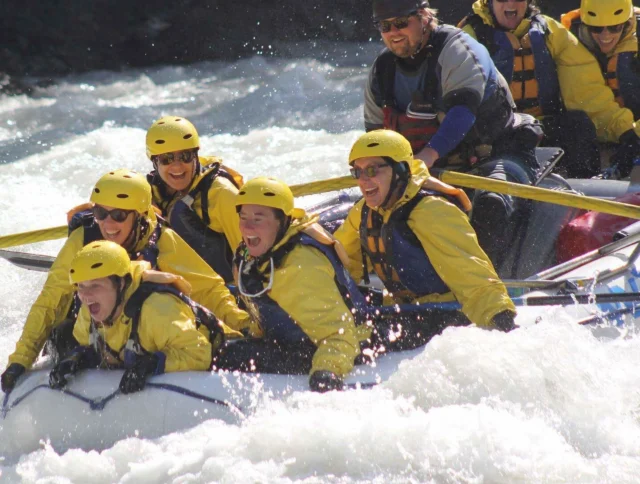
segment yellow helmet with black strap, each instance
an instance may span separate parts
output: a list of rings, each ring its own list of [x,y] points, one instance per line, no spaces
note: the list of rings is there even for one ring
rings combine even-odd
[[[387,157],[398,163],[403,162],[410,163],[413,159],[413,151],[410,143],[406,138],[396,131],[384,129],[378,129],[366,133],[359,137],[352,147],[349,156],[349,164],[351,165],[356,159],[367,157]]]
[[[90,199],[94,204],[112,207],[124,210],[132,210],[142,214],[147,214],[150,210],[152,202],[151,188],[145,177],[133,171],[126,169],[119,169],[108,173],[104,175],[98,180],[92,192]]]
[[[154,156],[172,152],[194,149],[198,149],[200,144],[198,132],[192,123],[183,117],[175,116],[164,116],[154,122],[147,132],[146,139],[146,150],[147,156],[150,160]]]
[[[632,0],[582,0],[580,8],[580,19],[584,25],[598,27],[603,27],[617,25],[627,22],[633,13],[633,7]]]
[[[125,249],[116,243],[109,241],[97,241],[88,244],[79,251],[72,261],[69,273],[70,284],[74,285],[91,280],[112,276],[124,277],[130,273],[131,263],[129,256]]]
[[[294,218],[302,218],[305,214],[305,210],[294,207],[294,197],[289,187],[283,182],[272,177],[258,177],[246,182],[240,189],[236,197],[236,204],[237,209],[246,204],[252,204],[264,206],[281,210],[285,215]]]

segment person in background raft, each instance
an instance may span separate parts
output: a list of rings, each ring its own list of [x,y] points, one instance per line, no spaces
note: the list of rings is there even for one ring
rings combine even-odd
[[[375,59],[365,90],[364,117],[366,131],[385,128],[400,132],[410,141],[417,158],[430,167],[467,171],[480,176],[527,184],[537,179],[540,168],[535,156],[535,148],[543,136],[539,122],[530,115],[514,113],[515,106],[507,82],[498,71],[485,47],[467,34],[452,26],[438,24],[435,12],[426,0],[373,0],[373,18],[387,48]],[[530,207],[530,202],[478,189],[474,196],[471,220],[481,245],[496,266],[500,265],[504,247],[508,245],[518,221]]]
[[[458,206],[469,211],[470,203],[463,191],[449,186],[430,176],[427,168],[422,161],[414,158],[410,143],[401,135],[391,130],[375,130],[361,136],[354,144],[349,155],[352,175],[356,178],[364,198],[351,209],[343,225],[336,231],[335,236],[348,253],[350,274],[357,281],[364,279],[368,283],[369,268],[373,269],[384,285],[391,300],[387,303],[425,303],[457,300],[462,306],[462,313],[433,311],[417,321],[398,315],[403,331],[422,332],[428,338],[450,325],[465,325],[471,322],[482,327],[494,327],[503,331],[509,331],[514,328],[515,307],[487,256],[478,244],[476,236],[465,214]]]
[[[600,173],[600,152],[596,134],[596,126],[601,133],[613,129],[624,114],[603,82],[599,67],[595,59],[562,24],[547,16],[541,14],[534,0],[477,0],[473,5],[473,12],[460,23],[461,28],[486,46],[496,66],[509,83],[518,111],[534,115],[544,123],[545,145],[560,147],[566,152],[557,167],[570,178],[590,178]]]
[[[30,311],[21,336],[14,352],[9,358],[9,364],[1,379],[2,390],[6,392],[11,390],[22,373],[31,367],[53,330],[52,338],[58,354],[64,354],[77,344],[71,335],[78,308],[74,303],[75,289],[69,281],[68,273],[71,261],[82,247],[90,242],[102,239],[109,240],[124,247],[132,260],[144,259],[159,270],[176,274],[185,278],[193,288],[192,298],[206,307],[227,324],[237,330],[249,328],[251,324],[249,315],[237,307],[235,300],[220,277],[172,230],[165,226],[156,216],[151,203],[151,189],[144,176],[123,168],[106,174],[99,179],[92,191],[90,202],[70,211],[70,234],[49,271],[45,285]]]
[[[172,228],[228,283],[232,281],[231,261],[235,250],[241,240],[238,224],[238,217],[233,204],[238,188],[243,182],[242,177],[232,169],[223,165],[221,158],[198,156],[200,143],[198,133],[193,125],[185,118],[174,116],[165,116],[153,123],[146,134],[146,151],[155,168],[147,177],[153,189],[153,201]]]
[[[148,376],[170,372],[208,369],[212,353],[209,330],[218,336],[223,330],[211,312],[206,320],[212,328],[196,324],[197,305],[188,298],[189,284],[180,276],[151,270],[148,261],[131,262],[127,251],[118,244],[108,241],[96,241],[82,248],[71,262],[68,276],[82,304],[72,333],[80,344],[51,370],[49,383],[52,388],[64,388],[69,376],[88,368],[125,369],[119,388],[125,394],[143,390]]]
[[[224,347],[214,359],[213,368],[219,370],[239,370],[247,372],[310,374],[309,387],[319,392],[343,388],[343,378],[351,371],[362,344],[367,338],[371,330],[365,325],[358,324],[364,298],[340,261],[340,247],[335,245],[335,240],[317,222],[317,217],[308,216],[302,209],[294,208],[294,197],[286,184],[273,178],[260,177],[248,181],[240,190],[235,202],[240,216],[240,229],[243,241],[237,249],[234,264],[239,292],[249,311],[259,323],[261,331],[259,338],[238,340]]]
[[[608,86],[619,107],[616,123],[609,129],[598,133],[599,142],[614,143],[614,150],[609,163],[610,167],[605,173],[604,178],[624,178],[630,174],[635,159],[640,158],[640,123],[634,121],[640,118],[640,69],[638,58],[637,24],[640,17],[640,9],[633,7],[631,0],[582,0],[580,9],[562,15],[562,24],[571,30],[598,61],[604,78],[602,82]]]

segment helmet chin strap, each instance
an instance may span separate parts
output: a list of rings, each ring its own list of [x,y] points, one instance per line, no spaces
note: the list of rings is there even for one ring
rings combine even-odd
[[[421,52],[424,47],[424,39],[426,32],[427,26],[423,26],[423,29],[422,29],[420,41],[416,50],[416,51],[409,57],[414,58]]]

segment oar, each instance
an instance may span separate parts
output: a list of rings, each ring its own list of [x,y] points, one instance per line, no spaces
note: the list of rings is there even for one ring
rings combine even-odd
[[[59,226],[46,229],[42,229],[5,236],[0,236],[0,249],[46,241],[67,237],[68,230],[68,226]]]
[[[54,257],[45,255],[6,250],[0,250],[0,258],[3,258],[15,265],[25,269],[46,272],[50,269],[55,259]]]
[[[640,303],[640,292],[628,292],[626,293],[600,294],[572,294],[552,296],[536,296],[512,298],[514,305],[519,307],[528,306],[547,306],[560,305],[564,306],[594,304],[599,305],[614,303],[618,302],[623,303],[627,302],[636,303]],[[447,311],[460,310],[462,306],[459,302],[440,302],[436,303],[410,304],[387,306],[382,306],[375,308],[375,314],[385,315],[421,313],[430,310],[442,310]]]

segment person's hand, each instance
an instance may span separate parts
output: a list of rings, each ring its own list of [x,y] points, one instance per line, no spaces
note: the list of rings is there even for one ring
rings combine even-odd
[[[99,362],[99,358],[93,347],[79,346],[66,358],[60,361],[51,371],[49,377],[49,387],[56,389],[63,388],[67,383],[67,376],[76,374],[78,371],[97,366]]]
[[[312,374],[309,380],[309,386],[312,391],[322,393],[335,390],[344,390],[344,384],[343,380],[331,371],[321,370],[322,371],[317,371]]]
[[[492,319],[492,322],[495,327],[501,331],[508,332],[519,327],[515,323],[515,314],[509,310],[505,310],[495,315]]]
[[[143,355],[138,355],[133,366],[125,370],[119,385],[119,389],[123,394],[127,394],[137,392],[143,389],[146,384],[146,378],[150,375],[164,373],[164,364],[166,357],[163,352],[157,352]]]
[[[422,160],[426,164],[428,168],[431,168],[438,159],[439,155],[435,150],[429,147],[424,147],[421,151],[414,155],[414,158]]]
[[[8,393],[14,388],[16,383],[19,378],[25,371],[25,367],[17,363],[12,363],[7,367],[5,371],[1,376],[1,387],[3,392]]]

